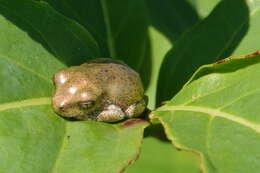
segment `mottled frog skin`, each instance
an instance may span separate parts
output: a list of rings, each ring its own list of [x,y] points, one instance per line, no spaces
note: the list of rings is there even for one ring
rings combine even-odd
[[[93,60],[78,66],[73,66],[56,72],[54,76],[55,89],[55,93],[52,99],[52,104],[55,112],[62,116],[82,120],[91,120],[109,122],[113,122],[128,118],[137,117],[143,112],[146,106],[144,98],[144,89],[138,73],[120,61],[106,58],[102,58],[100,59]]]

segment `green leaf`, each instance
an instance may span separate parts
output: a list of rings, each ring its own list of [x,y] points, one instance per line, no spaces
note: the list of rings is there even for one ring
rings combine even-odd
[[[209,15],[207,14],[211,14],[210,13],[219,2],[221,2],[221,0],[187,0],[197,11],[200,17],[204,18],[205,17]]]
[[[166,0],[162,1],[154,0],[145,0],[145,2],[149,11],[150,17],[152,21],[153,26],[167,37],[169,40],[173,42],[177,40],[182,33],[191,27],[195,24],[200,20],[197,13],[192,7],[189,3],[184,0],[181,1],[177,0]]]
[[[217,172],[240,173],[251,172],[249,173],[259,172],[260,168],[259,162],[260,154],[259,148],[260,142],[260,109],[259,105],[260,97],[260,55],[254,56],[260,52],[256,52],[243,58],[229,58],[210,65],[203,66],[195,73],[191,79],[175,97],[165,105],[155,111],[151,116],[155,122],[159,120],[165,128],[168,138],[178,147],[197,152],[200,156],[203,163],[203,171],[213,173]]]
[[[163,173],[169,173],[173,172],[180,173],[198,173],[200,172],[199,167],[199,160],[196,154],[184,151],[179,151],[172,146],[171,143],[163,141],[158,141],[160,140],[150,137],[146,138],[144,138],[144,142],[143,142],[141,154],[138,160],[126,170],[126,173],[137,173],[141,172],[158,173],[162,172]]]
[[[149,34],[151,45],[151,58],[153,63],[150,65],[151,73],[151,79],[148,88],[147,88],[145,93],[148,97],[149,99],[148,104],[148,108],[152,110],[155,108],[156,98],[157,81],[159,73],[160,66],[163,59],[168,50],[172,47],[172,45],[168,39],[161,33],[153,27],[150,27],[149,30]]]
[[[118,124],[110,124],[87,121],[72,122],[64,120],[55,114],[50,106],[50,100],[47,98],[34,99],[0,105],[0,159],[1,161],[0,172],[45,172],[75,173],[92,172],[98,173],[109,172],[119,172],[135,160],[138,154],[141,143],[143,130],[147,123],[142,120],[131,120]]]
[[[246,35],[242,40],[238,46],[235,50],[233,54],[234,55],[242,55],[247,54],[254,51],[259,49],[259,41],[260,37],[258,33],[260,29],[260,19],[259,21],[260,13],[260,1],[249,1],[248,5],[250,10],[250,14],[249,27],[248,31]]]
[[[254,1],[248,1],[248,3],[243,0],[223,0],[214,9],[211,14],[200,23],[182,35],[180,39],[176,43],[173,49],[168,53],[163,62],[160,72],[157,96],[157,104],[170,98],[180,90],[183,85],[191,76],[198,67],[204,64],[211,63],[229,56],[237,47],[243,37],[244,37],[249,26],[249,20],[254,18],[257,13],[256,12],[259,8],[259,4],[254,3]],[[254,8],[248,7],[254,4]],[[257,46],[256,42],[253,43]]]
[[[86,28],[94,37],[97,41],[101,49],[101,56],[107,56],[109,55],[107,42],[107,34],[105,21],[100,0],[65,0],[61,1],[57,0],[44,0],[47,2],[58,11],[65,16],[76,21]]]
[[[46,3],[41,1],[41,2],[30,0],[9,0],[11,1],[0,0],[0,14],[7,19],[8,19],[9,23],[13,23],[20,28],[26,32],[34,39],[41,44],[50,52],[57,58],[64,63],[68,65],[76,64],[84,62],[87,59],[99,56],[99,49],[97,44],[87,30],[77,23],[63,16],[57,12]],[[14,39],[12,35],[9,34],[8,25],[4,24],[1,24],[3,30],[4,28],[8,31],[1,33],[2,42],[6,42],[8,45],[8,39]]]
[[[61,1],[57,0],[45,0],[49,3],[62,14],[76,21],[84,26],[95,38],[101,48],[101,56],[110,57],[123,60],[126,63],[140,74],[145,86],[148,86],[150,78],[150,66],[151,62],[150,55],[150,42],[148,36],[148,28],[149,20],[145,5],[143,0],[133,0],[129,1],[113,0],[65,0]]]
[[[148,106],[150,109],[154,109],[156,104],[156,93],[158,78],[159,71],[162,61],[167,53],[174,44],[174,42],[178,39],[180,35],[196,23],[197,23],[199,19],[196,13],[189,4],[184,1],[170,0],[161,1],[151,0],[145,0],[146,5],[149,12],[152,26],[149,27],[150,48],[150,52],[151,64],[147,63],[147,68],[146,68],[144,68],[142,74],[147,74],[147,69],[148,67],[151,70],[150,81],[145,93],[149,98]]]
[[[255,1],[245,0],[246,1],[249,8],[250,14],[249,25],[248,30],[245,36],[241,41],[232,54],[233,55],[242,55],[247,54],[256,50],[259,49],[258,42],[259,38],[258,34],[257,34],[260,29],[260,23],[258,19],[259,19],[260,13],[259,6],[260,8],[260,1],[254,0]],[[194,5],[200,15],[204,17],[205,16],[209,14],[210,12],[221,0],[199,0],[193,1],[195,0],[188,0],[192,3],[194,3]]]
[[[192,7],[188,3],[184,1],[172,0],[159,1],[155,0],[145,0],[146,5],[150,15],[150,19],[152,24],[149,28],[150,48],[150,55],[152,62],[149,67],[151,70],[151,78],[145,94],[149,97],[148,108],[154,110],[156,103],[156,93],[158,78],[159,71],[162,61],[167,53],[174,44],[174,42],[178,39],[180,35],[192,26],[199,21],[198,16]]]
[[[0,87],[0,172],[38,173],[54,172],[69,173],[73,172],[77,173],[84,172],[119,172],[135,160],[138,154],[142,139],[143,129],[149,124],[145,121],[141,120],[131,120],[123,122],[119,124],[109,124],[85,121],[79,122],[72,122],[64,120],[53,112],[50,99],[53,90],[52,77],[54,72],[59,69],[66,67],[65,63],[70,65],[84,61],[95,54],[97,49],[95,42],[84,28],[63,16],[58,13],[45,3],[27,0],[0,1],[0,79],[3,81]]]

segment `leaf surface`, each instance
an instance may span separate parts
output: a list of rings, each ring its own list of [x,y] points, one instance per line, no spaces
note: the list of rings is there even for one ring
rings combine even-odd
[[[85,28],[55,11],[52,7],[45,3],[41,2],[26,0],[18,1],[12,0],[10,1],[0,1],[0,79],[3,81],[0,87],[0,172],[38,173],[55,172],[66,173],[95,172],[99,173],[108,172],[119,172],[135,160],[139,152],[143,134],[143,129],[149,124],[145,121],[139,120],[131,120],[123,122],[119,124],[110,124],[86,121],[74,122],[64,120],[53,112],[50,99],[53,91],[52,77],[55,71],[68,65],[79,64],[99,53],[97,44]]]
[[[165,173],[169,173],[173,172],[180,173],[198,173],[200,172],[199,165],[199,160],[197,156],[196,158],[196,154],[184,151],[179,151],[175,148],[173,147],[171,143],[165,141],[161,141],[157,139],[150,137],[146,137],[143,142],[142,149],[139,159],[132,165],[126,170],[126,173],[137,173],[141,172],[158,173],[162,172]]]
[[[149,35],[151,43],[151,58],[153,62],[150,66],[151,70],[151,77],[149,85],[145,92],[145,95],[147,95],[149,99],[148,104],[148,108],[152,110],[155,108],[156,102],[156,93],[158,78],[160,66],[162,61],[164,57],[167,52],[172,46],[171,42],[161,33],[155,28],[154,27],[150,27],[149,30]]]
[[[53,54],[62,61],[68,65],[76,64],[77,62],[81,62],[89,58],[97,57],[99,54],[99,48],[96,42],[86,29],[77,23],[61,15],[52,8],[46,3],[42,1],[40,2],[32,0],[13,0],[7,1],[1,0],[0,3],[1,15],[3,16],[20,28],[25,31],[34,39],[43,45]],[[1,34],[5,37],[11,36],[4,33]],[[8,41],[8,39],[4,39],[4,41]]]
[[[233,55],[244,55],[259,49],[258,42],[259,38],[258,31],[260,28],[260,21],[259,23],[260,9],[259,11],[260,2],[259,0],[255,0],[249,1],[251,0],[245,0],[247,3],[250,13],[250,17],[248,23],[249,23],[248,30],[246,34],[242,39],[240,43],[236,48],[232,54]],[[192,0],[188,0],[191,1],[189,2],[194,4],[194,6],[198,12],[202,17],[207,16],[217,4],[221,2],[221,0],[198,0],[194,1]]]
[[[129,164],[134,161],[138,154],[141,143],[143,128],[148,125],[145,121],[139,120],[131,120],[118,124],[113,125],[104,123],[83,121],[79,122],[74,122],[66,121],[56,115],[51,108],[49,98],[40,98],[38,99],[32,99],[17,103],[13,103],[11,107],[6,104],[0,105],[1,114],[0,117],[0,137],[1,154],[0,157],[1,163],[0,171],[3,172],[68,172],[119,172]]]
[[[194,0],[196,1],[192,0],[187,0],[196,10],[198,12],[199,16],[203,18],[209,15],[212,10],[221,0]]]
[[[244,58],[230,58],[214,64],[203,66],[195,73],[191,79],[175,97],[165,105],[155,111],[151,116],[155,122],[159,120],[165,128],[167,135],[177,147],[197,152],[201,159],[203,164],[202,171],[211,173],[222,172],[236,173],[253,172],[258,172],[260,168],[259,164],[260,153],[259,149],[260,141],[260,109],[259,105],[260,97],[260,55],[254,56],[258,53],[254,53]]]
[[[176,94],[187,81],[198,67],[204,64],[212,63],[218,60],[228,57],[235,51],[242,52],[244,51],[248,53],[253,49],[257,50],[257,34],[251,35],[249,39],[247,39],[248,36],[247,31],[254,33],[259,29],[258,24],[256,24],[256,19],[259,13],[259,5],[258,1],[232,0],[225,0],[218,3],[209,16],[182,35],[180,39],[176,43],[174,47],[166,56],[162,64],[158,85],[157,100],[157,105]],[[247,45],[242,43],[248,40]],[[243,40],[241,44],[241,40]]]
[[[200,20],[197,13],[193,7],[187,2],[184,0],[185,1],[173,0],[166,0],[162,1],[154,0],[145,0],[150,16],[153,26],[163,34],[171,41],[174,42],[178,39],[180,35],[191,27],[195,24]]]

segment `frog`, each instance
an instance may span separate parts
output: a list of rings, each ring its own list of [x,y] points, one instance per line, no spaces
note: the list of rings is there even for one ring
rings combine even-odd
[[[126,64],[124,62],[110,58],[97,58],[77,66],[73,66],[63,69],[58,70],[53,77],[55,88],[54,94],[52,98],[52,107],[57,114],[65,118],[79,120],[89,120],[107,122],[115,122],[126,119],[138,117],[144,112],[147,104],[147,96],[144,95],[144,88],[140,77],[138,73]]]

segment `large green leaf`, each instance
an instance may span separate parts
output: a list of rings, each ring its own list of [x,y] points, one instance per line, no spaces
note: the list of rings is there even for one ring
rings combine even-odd
[[[101,2],[100,0],[65,0],[61,1],[57,0],[44,0],[47,2],[52,6],[58,11],[67,17],[72,19],[76,21],[86,28],[93,35],[97,41],[101,48],[101,56],[108,56],[109,52],[107,42],[107,36],[106,25]]]
[[[153,62],[150,66],[151,72],[151,78],[150,83],[145,93],[149,98],[148,104],[148,108],[152,110],[155,108],[156,100],[156,93],[158,78],[160,66],[162,61],[164,57],[167,52],[172,46],[171,42],[161,33],[153,27],[150,27],[149,29],[149,33],[151,44],[151,58]]]
[[[146,94],[149,98],[148,106],[150,109],[154,109],[156,104],[156,93],[158,78],[159,71],[162,61],[167,53],[174,44],[174,42],[178,39],[180,35],[192,26],[199,21],[199,19],[196,13],[186,1],[170,0],[161,1],[153,0],[145,0],[146,5],[150,15],[151,25],[153,25],[149,27],[150,49],[150,58],[152,62],[151,64],[147,63],[148,68],[151,70],[150,81],[148,86],[146,89]],[[147,75],[147,68],[144,68],[142,73]]]
[[[88,30],[89,30],[98,42],[101,48],[102,56],[110,57],[120,59],[139,72],[146,87],[148,85],[150,78],[150,66],[151,62],[150,55],[150,42],[148,36],[148,28],[149,20],[145,5],[143,0],[130,0],[126,1],[116,0],[65,0],[61,1],[57,0],[45,0],[61,13],[83,25]]]
[[[253,0],[251,1],[247,0],[250,13],[249,26],[248,31],[232,54],[235,55],[241,55],[249,53],[259,49],[259,47],[257,43],[260,38],[258,35],[258,31],[260,30],[260,21],[258,20],[260,15],[260,11],[259,9],[260,5],[260,1],[258,0]],[[198,12],[202,17],[207,16],[210,12],[221,0],[199,0],[193,1],[195,0],[188,0],[192,3],[194,3],[194,5]]]
[[[161,141],[157,139],[150,137],[146,137],[148,138],[144,138],[144,143],[143,141],[142,150],[139,159],[132,165],[126,170],[126,173],[139,173],[143,172],[152,173],[198,173],[200,172],[199,165],[199,160],[196,154],[184,151],[180,151],[174,148],[169,142]]]
[[[242,55],[247,54],[250,52],[252,52],[259,49],[259,43],[260,35],[258,34],[260,29],[260,19],[259,21],[260,13],[260,1],[258,0],[254,0],[252,1],[248,1],[251,3],[248,3],[250,11],[249,29],[245,36],[242,40],[238,46],[235,50],[233,54],[234,55]]]
[[[152,26],[149,27],[150,46],[151,57],[152,63],[149,68],[151,69],[151,77],[149,85],[146,91],[146,95],[148,95],[149,99],[148,106],[150,109],[154,109],[156,104],[156,93],[158,78],[159,71],[162,61],[167,53],[170,49],[170,48],[174,46],[174,42],[178,39],[180,35],[199,21],[198,15],[192,7],[186,1],[170,0],[161,1],[153,0],[145,0],[146,5],[149,12]]]
[[[181,38],[176,43],[173,49],[169,52],[165,58],[160,71],[160,75],[158,84],[157,103],[160,103],[170,98],[180,90],[183,85],[190,77],[197,68],[201,65],[213,62],[231,55],[238,45],[238,49],[243,49],[238,52],[247,52],[257,48],[257,34],[252,34],[259,30],[259,21],[257,16],[259,15],[260,4],[255,1],[235,0],[223,0],[217,5],[207,18],[187,32],[183,34]],[[251,37],[247,39],[245,38],[250,36],[245,34],[250,26]],[[241,39],[245,36],[245,37],[242,43],[240,43]]]
[[[96,57],[99,56],[99,49],[96,42],[88,32],[82,26],[67,18],[61,15],[53,9],[47,4],[43,2],[39,2],[31,0],[9,0],[11,1],[0,0],[0,14],[26,32],[34,39],[39,42],[49,50],[53,54],[63,62],[69,65],[74,64],[81,63],[88,58]],[[10,44],[12,43],[7,43],[12,36],[8,28],[9,26],[5,24],[2,24],[2,28],[6,29],[6,32],[1,32],[1,38],[2,42],[6,43]],[[13,49],[11,50],[4,50],[8,53],[12,52],[13,54],[18,53],[14,48],[16,42],[12,44]],[[5,47],[3,43],[1,47]]]
[[[150,16],[153,26],[167,37],[169,40],[173,42],[177,40],[181,34],[195,24],[200,20],[197,13],[192,7],[186,0],[178,1],[180,0],[165,0],[161,1],[155,0],[145,0]]]
[[[204,17],[208,16],[208,15],[221,0],[186,0],[197,10],[197,14],[198,13],[200,17],[204,18]]]
[[[70,172],[103,172],[119,172],[135,160],[140,148],[143,130],[148,123],[141,120],[131,120],[117,124],[109,124],[94,122],[72,122],[64,120],[53,112],[50,103],[50,99],[53,90],[52,77],[54,72],[58,69],[63,68],[69,65],[77,64],[82,62],[98,53],[98,48],[95,42],[87,31],[81,26],[58,13],[45,3],[41,2],[26,0],[12,0],[10,1],[0,1],[0,78],[2,81],[0,88],[0,172],[22,172],[26,173],[31,172]]]
[[[250,172],[251,173],[258,173],[260,169],[260,152],[259,148],[260,142],[260,89],[260,55],[252,57],[254,54],[243,58],[233,58],[213,64],[204,66],[197,71],[189,82],[174,98],[165,105],[155,111],[151,116],[155,122],[159,120],[165,128],[167,135],[177,147],[183,148],[197,152],[201,157],[203,164],[202,171],[214,173],[217,172],[240,173]]]
[[[130,120],[120,124],[111,125],[110,124],[86,121],[76,122],[72,122],[64,120],[56,115],[51,108],[49,99],[45,98],[34,99],[0,105],[0,159],[1,161],[0,172],[10,173],[17,172],[21,173],[40,172],[44,173],[48,172],[71,173],[91,172],[100,173],[109,172],[113,173],[119,172],[135,160],[138,154],[142,138],[142,132],[147,123],[141,120]]]

